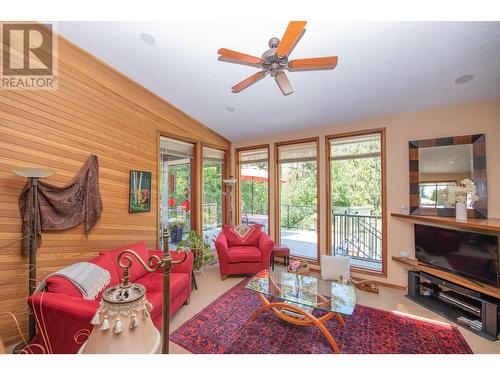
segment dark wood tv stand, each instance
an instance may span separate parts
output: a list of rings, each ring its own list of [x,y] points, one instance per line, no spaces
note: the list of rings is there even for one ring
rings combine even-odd
[[[413,258],[408,258],[393,256],[392,259],[397,262],[416,270],[424,272],[448,281],[458,285],[484,294],[494,298],[500,301],[500,288],[492,285],[474,281],[465,277],[460,276],[450,272],[432,267]]]
[[[495,286],[480,282],[440,269],[431,266],[416,259],[392,256],[394,261],[404,265],[408,268],[408,298],[425,307],[447,318],[451,321],[485,338],[493,341],[498,339],[499,330],[500,288]],[[404,220],[410,223],[419,224],[491,234],[500,236],[500,218],[486,219],[469,219],[461,222],[453,217],[410,215],[391,213],[392,218]],[[473,329],[467,324],[462,324],[456,320],[459,316],[464,316],[469,319],[481,321],[482,325],[481,330]],[[422,283],[429,287],[432,292],[430,296],[425,296],[420,292]],[[445,296],[438,294],[444,292]]]
[[[416,271],[410,270],[408,273],[408,293],[407,297],[411,300],[421,305],[480,336],[492,341],[497,340],[499,331],[499,314],[500,300],[491,296],[472,289],[467,288],[437,276],[421,271]],[[474,328],[466,323],[462,323],[457,319],[460,317],[465,318],[471,321],[481,322],[481,328]],[[421,293],[422,287],[428,290],[431,295],[425,295]]]
[[[398,257],[393,257],[392,259],[411,268],[408,272],[408,293],[407,297],[411,300],[421,305],[459,325],[489,340],[494,341],[498,339],[499,328],[500,294],[500,288],[490,285],[473,281],[469,279],[440,269],[434,268],[415,259]],[[459,300],[462,296],[466,303],[474,305],[481,310],[479,314],[474,314],[464,310],[455,304],[443,301],[439,298],[438,293],[442,290],[451,290]],[[483,328],[479,331],[457,321],[459,316],[464,316],[469,319],[476,320],[480,320]],[[427,283],[435,290],[432,296],[423,296],[420,292],[420,285]]]

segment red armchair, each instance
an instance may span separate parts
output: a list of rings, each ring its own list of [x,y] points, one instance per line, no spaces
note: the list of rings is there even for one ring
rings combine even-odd
[[[162,252],[158,250],[148,250],[144,242],[104,252],[89,261],[109,271],[111,278],[109,285],[99,294],[95,300],[85,300],[75,286],[67,280],[57,276],[49,277],[44,291],[34,294],[27,300],[35,317],[37,325],[37,334],[31,343],[40,345],[45,353],[76,353],[88,336],[92,328],[90,322],[98,307],[104,290],[119,283],[122,275],[121,270],[117,263],[118,254],[125,249],[135,250],[146,261],[150,255],[155,254],[161,256]],[[146,287],[146,297],[153,306],[151,317],[156,327],[161,331],[162,317],[162,304],[163,280],[162,269],[150,274],[135,261],[129,271],[130,281],[141,284]],[[188,304],[191,293],[191,276],[193,265],[193,254],[189,253],[187,260],[180,264],[173,266],[171,270],[170,297],[170,317],[184,304]],[[174,260],[182,257],[182,255],[171,251],[171,255]],[[35,344],[32,351],[39,352],[42,351]]]
[[[218,254],[221,278],[224,281],[228,275],[255,274],[264,269],[269,269],[271,255],[274,244],[273,240],[265,233],[261,231],[261,226],[250,226],[252,229],[252,233],[243,238],[236,234],[235,228],[240,226],[224,226],[223,230],[219,235],[215,243],[215,246]]]

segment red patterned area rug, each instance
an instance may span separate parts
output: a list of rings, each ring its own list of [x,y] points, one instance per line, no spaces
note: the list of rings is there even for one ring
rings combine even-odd
[[[256,293],[245,289],[246,279],[225,293],[175,331],[170,336],[171,341],[195,354],[287,354],[332,353],[331,347],[325,338],[316,327],[298,327],[283,321],[270,312],[262,314],[253,322],[248,321],[251,314],[262,305]],[[457,328],[446,325],[432,323],[357,304],[353,316],[344,316],[345,326],[339,327],[336,319],[329,320],[325,325],[339,345],[341,353],[358,354],[465,354],[473,353]]]

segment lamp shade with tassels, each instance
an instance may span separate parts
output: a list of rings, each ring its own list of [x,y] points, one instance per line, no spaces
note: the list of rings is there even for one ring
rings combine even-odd
[[[105,291],[99,307],[91,322],[94,327],[87,341],[80,348],[79,353],[86,354],[93,354],[97,353],[106,354],[151,354],[157,351],[161,342],[161,335],[154,325],[150,316],[152,305],[146,300],[146,288],[139,284],[121,284],[112,287]]]

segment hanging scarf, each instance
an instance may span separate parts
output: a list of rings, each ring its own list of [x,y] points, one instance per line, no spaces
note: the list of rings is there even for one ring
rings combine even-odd
[[[29,179],[19,198],[19,208],[22,220],[22,232],[23,236],[36,233],[39,245],[41,238],[41,232],[49,230],[64,230],[85,222],[85,230],[87,234],[96,223],[101,214],[103,207],[99,189],[99,173],[98,159],[96,155],[90,155],[84,165],[67,185],[60,187],[52,185],[40,180],[38,181],[37,206],[35,210],[37,228],[31,228],[30,216],[31,200],[31,185]],[[29,236],[22,241],[22,253],[27,256],[29,252]]]

